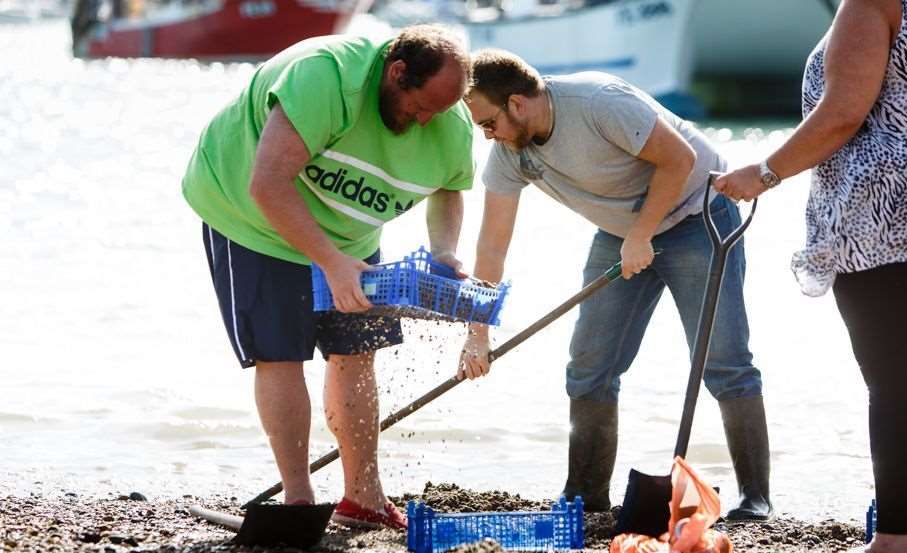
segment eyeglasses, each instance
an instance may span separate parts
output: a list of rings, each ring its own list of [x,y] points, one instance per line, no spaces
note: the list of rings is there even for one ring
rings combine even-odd
[[[496,129],[496,121],[499,115],[505,110],[505,106],[501,106],[494,115],[476,124],[485,131],[490,133],[494,133]]]

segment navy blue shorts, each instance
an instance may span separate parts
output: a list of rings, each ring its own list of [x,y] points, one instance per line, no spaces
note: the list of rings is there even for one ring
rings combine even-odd
[[[235,353],[242,367],[252,367],[259,361],[268,362],[307,361],[312,359],[316,345],[326,360],[330,354],[351,355],[367,353],[404,342],[399,319],[384,317],[341,313],[337,311],[315,312],[313,308],[311,270],[309,266],[283,260],[252,251],[228,239],[203,222],[203,238],[209,265],[223,320]],[[364,260],[371,264],[379,262],[380,251]]]

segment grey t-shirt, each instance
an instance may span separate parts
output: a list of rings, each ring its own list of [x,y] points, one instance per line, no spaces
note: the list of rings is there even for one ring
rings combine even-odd
[[[624,237],[635,220],[644,201],[655,166],[637,157],[648,139],[658,117],[677,130],[697,152],[697,161],[676,206],[663,220],[656,233],[667,230],[689,215],[701,212],[702,202],[709,171],[725,169],[726,164],[703,135],[690,124],[673,114],[644,92],[614,76],[598,72],[584,72],[566,76],[548,77],[545,81],[552,94],[555,117],[554,133],[544,145],[533,144],[516,153],[500,143],[494,145],[482,177],[487,189],[499,194],[518,194],[529,182],[610,234]]]

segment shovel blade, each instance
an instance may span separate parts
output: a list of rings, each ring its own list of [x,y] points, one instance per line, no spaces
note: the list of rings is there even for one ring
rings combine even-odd
[[[309,505],[253,504],[248,506],[241,528],[234,539],[234,543],[241,545],[256,545],[269,546],[283,544],[300,548],[312,547],[320,541],[325,531],[336,504]]]
[[[615,528],[616,534],[629,533],[642,534],[657,538],[668,531],[670,515],[670,504],[672,496],[672,487],[671,476],[653,476],[631,469],[623,504]]]

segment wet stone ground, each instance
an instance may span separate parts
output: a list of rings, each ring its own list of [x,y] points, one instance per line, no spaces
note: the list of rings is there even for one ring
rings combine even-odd
[[[230,542],[234,532],[194,518],[188,512],[190,505],[201,504],[210,508],[241,515],[241,499],[233,497],[190,497],[148,502],[139,494],[104,497],[83,497],[73,493],[53,497],[36,496],[0,498],[0,549],[4,552],[81,552],[116,553],[125,552],[194,553],[295,552],[300,550],[287,547],[264,548],[234,546]],[[817,552],[839,552],[858,546],[864,533],[857,524],[831,521],[808,523],[787,518],[782,518],[768,524],[718,525],[718,529],[728,533],[736,551],[760,553]],[[453,512],[547,510],[551,504],[500,491],[475,492],[452,484],[428,484],[420,494],[409,494],[393,499],[402,509],[408,499],[422,500],[438,511]],[[331,523],[319,546],[310,551],[329,553],[352,551],[401,553],[406,550],[405,533],[388,530],[369,531],[353,530]],[[617,511],[617,507],[610,513],[585,514],[586,551],[607,551]],[[487,541],[455,548],[458,553],[490,553],[502,550],[495,542]]]

